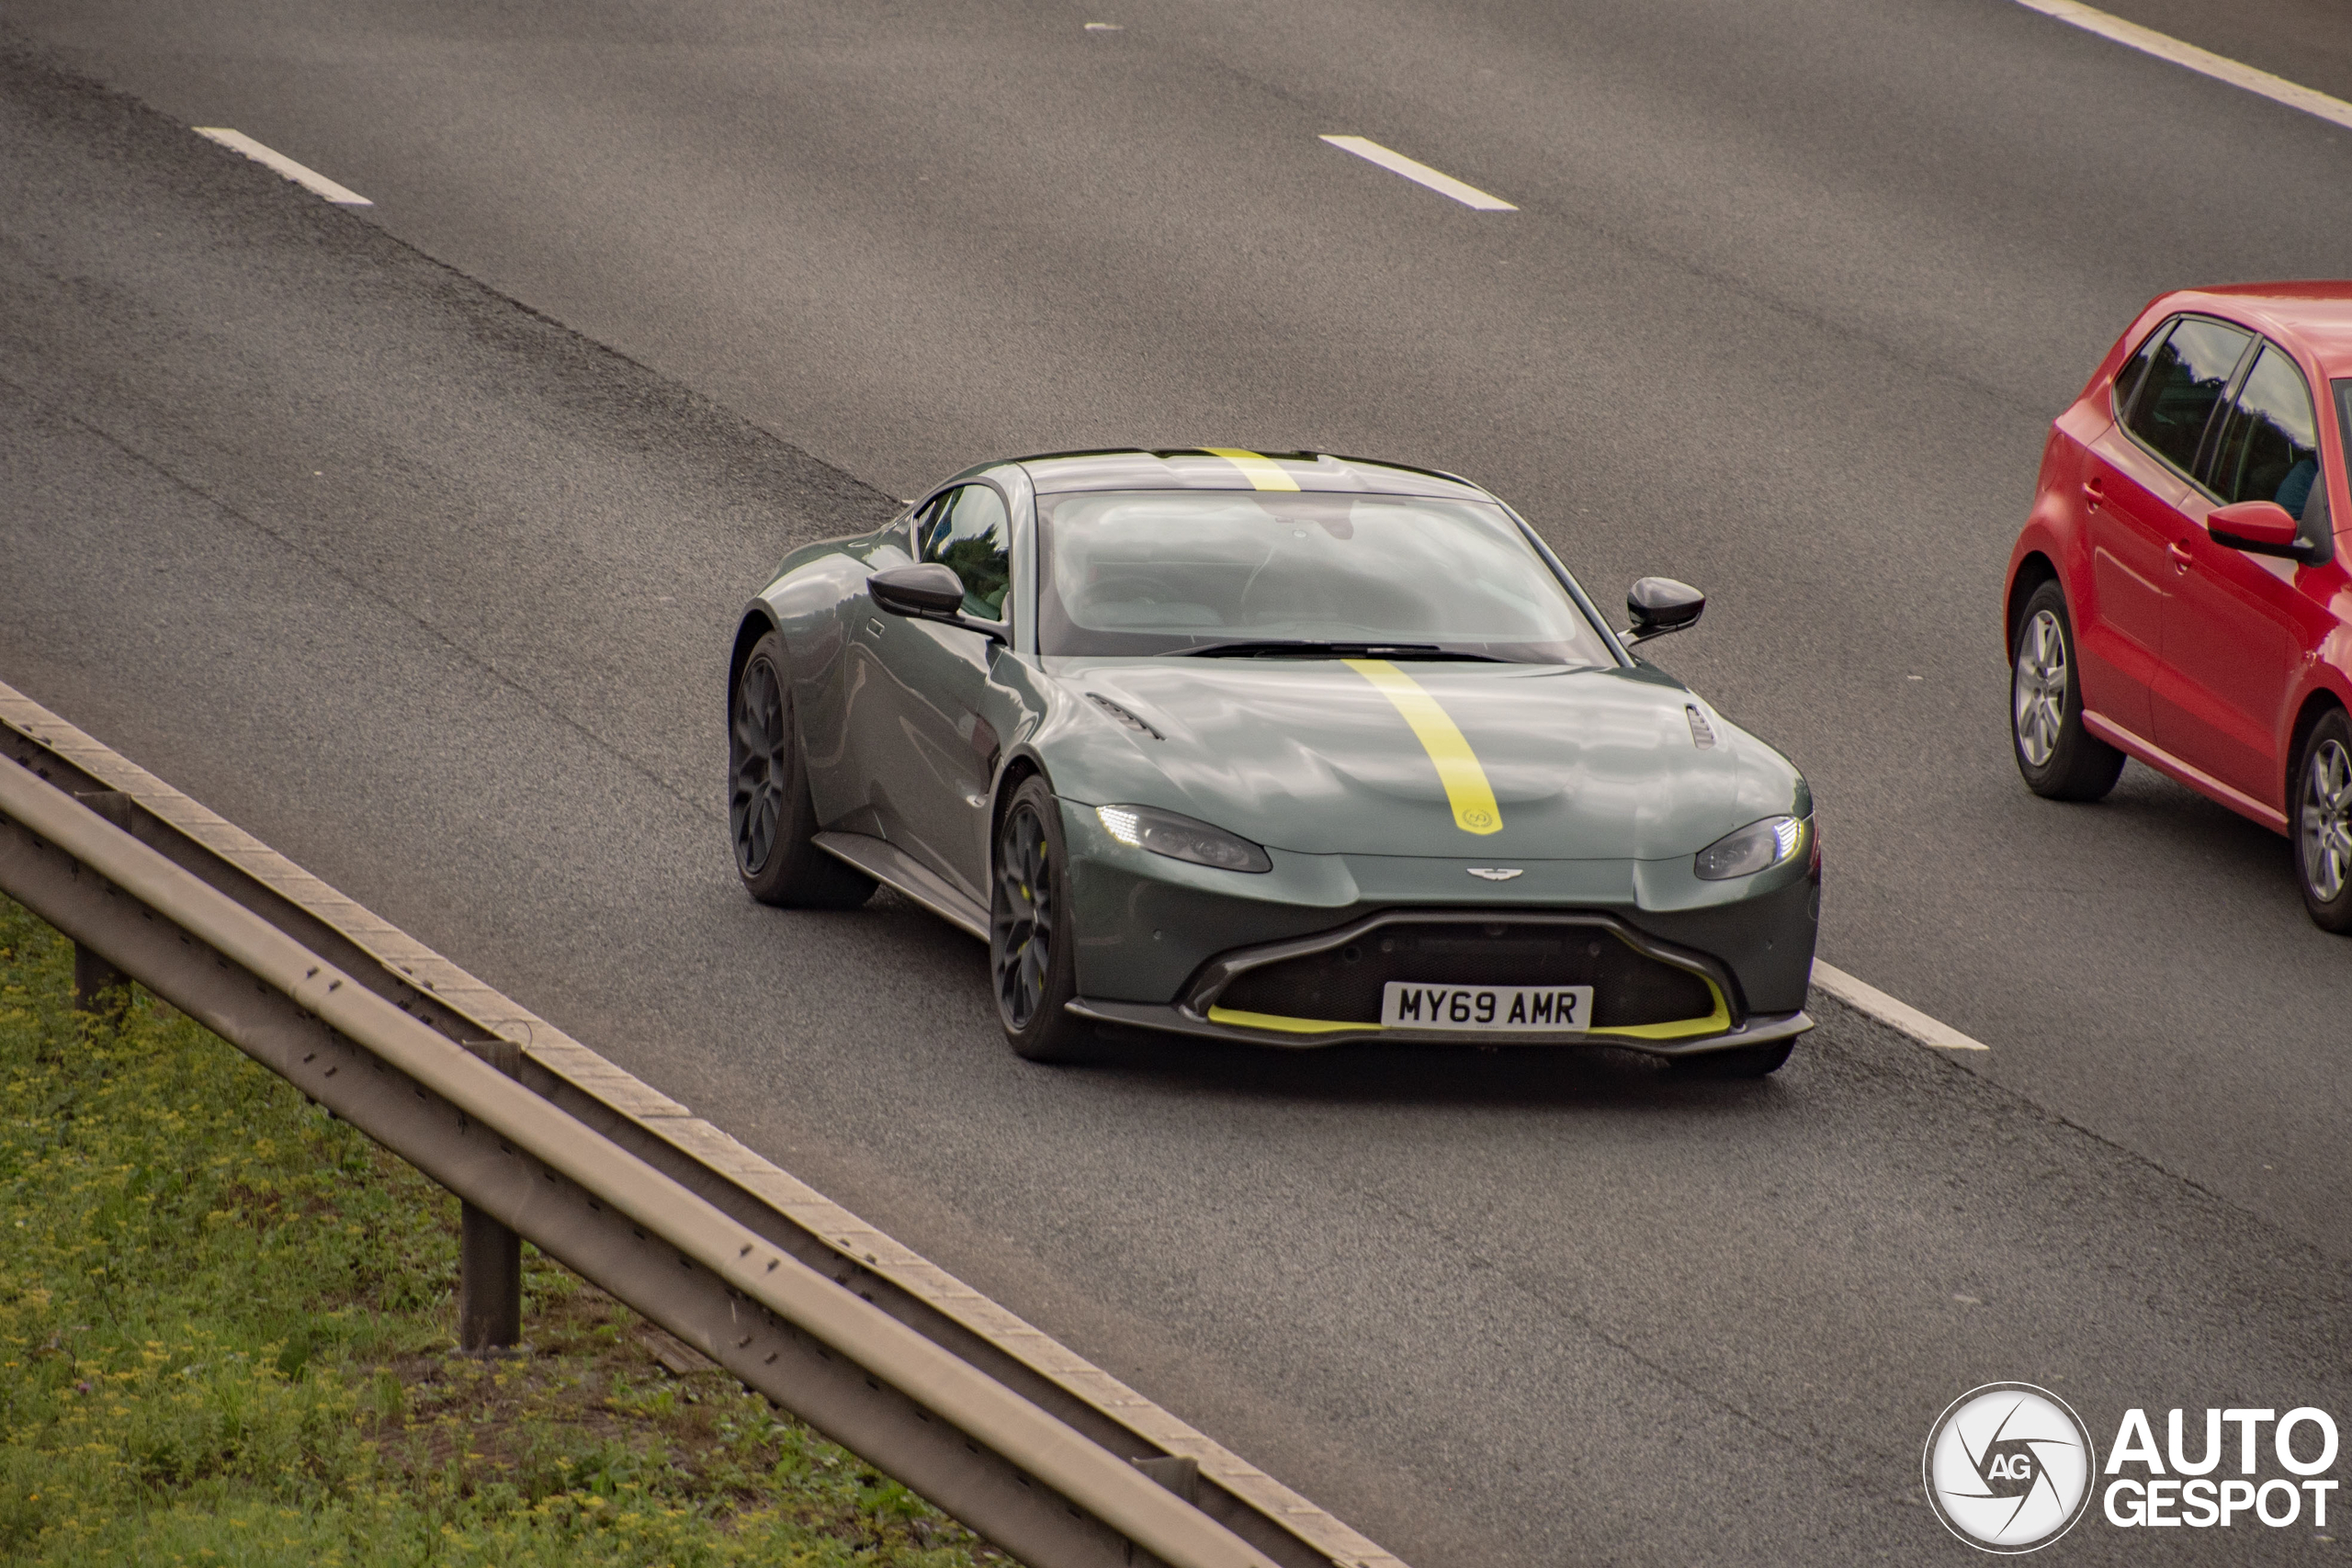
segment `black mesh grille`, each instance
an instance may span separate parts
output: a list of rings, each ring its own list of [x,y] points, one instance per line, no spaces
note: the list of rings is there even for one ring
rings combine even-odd
[[[1595,1028],[1665,1022],[1706,1017],[1716,1004],[1709,986],[1698,974],[1647,957],[1600,928],[1497,922],[1470,924],[1398,924],[1381,927],[1343,947],[1265,964],[1239,975],[1213,1002],[1219,1008],[1321,1021],[1376,1023],[1381,1016],[1383,987],[1389,981],[1452,986],[1592,986]]]

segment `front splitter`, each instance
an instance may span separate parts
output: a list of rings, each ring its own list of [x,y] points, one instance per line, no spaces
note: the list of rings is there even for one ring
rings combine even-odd
[[[1478,1046],[1608,1046],[1668,1058],[1689,1057],[1792,1038],[1814,1028],[1815,1021],[1804,1011],[1754,1016],[1733,1029],[1689,1040],[1659,1042],[1594,1033],[1532,1034],[1413,1030],[1369,1025],[1306,1035],[1287,1032],[1257,1030],[1216,1021],[1175,1005],[1077,999],[1067,1004],[1069,1012],[1092,1021],[1246,1044],[1292,1050],[1314,1050],[1349,1043],[1372,1043]]]

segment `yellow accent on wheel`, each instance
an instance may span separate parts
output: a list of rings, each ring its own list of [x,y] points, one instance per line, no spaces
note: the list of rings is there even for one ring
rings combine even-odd
[[[1483,836],[1498,832],[1502,825],[1499,809],[1482,765],[1455,723],[1438,702],[1409,675],[1386,660],[1351,659],[1343,661],[1386,696],[1417,736],[1438,771],[1457,826],[1466,832]]]
[[[1262,491],[1299,491],[1301,488],[1277,463],[1261,454],[1245,449],[1203,448],[1205,453],[1233,462],[1250,481],[1254,489]]]
[[[1214,1007],[1206,1011],[1209,1021],[1227,1025],[1294,1033],[1323,1033],[1366,1030],[1377,1031],[1385,1026],[1377,1023],[1353,1023],[1302,1019]]]

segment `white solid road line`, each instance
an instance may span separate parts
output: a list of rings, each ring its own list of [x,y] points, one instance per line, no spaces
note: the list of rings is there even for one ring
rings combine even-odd
[[[1517,207],[1374,141],[1357,135],[1321,135],[1324,141],[1423,186],[1479,211],[1516,211]]]
[[[2017,0],[2026,7],[2119,43],[2352,130],[2352,104],[2071,0]]]
[[[1875,1018],[1932,1048],[1964,1051],[1989,1051],[1989,1047],[1847,973],[1816,959],[1812,968],[1811,984],[1843,1002]]]
[[[368,207],[374,204],[368,198],[232,129],[193,127],[198,134],[254,160],[332,203],[352,207]]]

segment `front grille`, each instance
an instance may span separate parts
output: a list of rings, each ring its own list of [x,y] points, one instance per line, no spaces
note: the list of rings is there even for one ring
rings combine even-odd
[[[1220,1009],[1329,1021],[1378,1023],[1385,985],[1391,981],[1453,986],[1592,986],[1594,1028],[1679,1021],[1709,1015],[1717,1003],[1709,984],[1702,976],[1642,953],[1600,927],[1513,922],[1391,924],[1373,929],[1343,946],[1278,961],[1243,971],[1213,1001]]]

